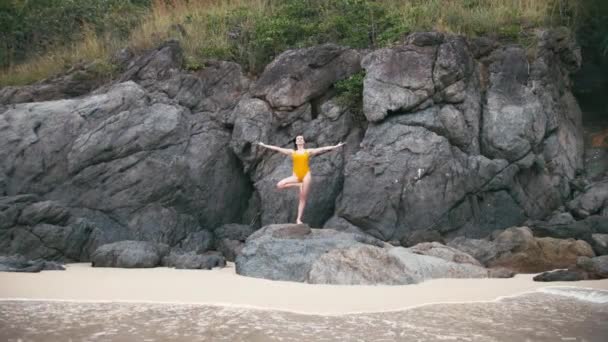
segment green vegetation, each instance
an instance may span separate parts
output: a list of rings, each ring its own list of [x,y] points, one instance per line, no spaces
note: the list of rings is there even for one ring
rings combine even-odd
[[[97,59],[107,59],[108,53],[119,46],[108,43],[126,41],[132,29],[138,25],[140,20],[146,13],[151,0],[0,0],[0,66],[3,70],[0,74],[0,85],[29,83],[59,72],[82,61],[91,61]]]
[[[244,66],[250,73],[259,73],[270,60],[286,49],[330,42],[361,48],[387,46],[397,42],[408,33],[417,30],[435,30],[472,36],[491,35],[499,39],[521,41],[528,39],[526,33],[535,27],[563,25],[575,28],[580,24],[595,22],[601,29],[593,29],[602,37],[590,39],[591,44],[604,44],[604,50],[608,51],[608,20],[589,20],[598,16],[596,6],[606,7],[604,0],[43,0],[1,0],[0,5],[0,68],[0,86],[12,84],[25,84],[47,77],[81,61],[104,60],[120,48],[128,46],[138,51],[152,47],[169,38],[178,38],[183,44],[188,68],[195,70],[203,67],[205,58],[234,60]]]
[[[335,87],[338,96],[338,100],[340,105],[350,107],[349,109],[354,110],[360,110],[362,107],[362,102],[363,82],[365,75],[365,71],[361,71],[357,73],[346,79],[336,82]]]

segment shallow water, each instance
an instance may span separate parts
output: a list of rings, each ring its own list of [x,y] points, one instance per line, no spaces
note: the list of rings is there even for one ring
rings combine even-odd
[[[91,303],[44,301],[0,301],[0,341],[251,341],[597,341],[608,342],[608,291],[563,287],[554,287],[535,292],[488,302],[449,304],[433,304],[396,312],[329,316],[307,315],[275,311],[183,304],[110,303]]]

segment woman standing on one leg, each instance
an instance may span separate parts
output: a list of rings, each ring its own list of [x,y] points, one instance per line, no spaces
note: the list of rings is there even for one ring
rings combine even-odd
[[[320,154],[340,147],[345,144],[342,142],[336,145],[310,149],[304,149],[304,136],[298,135],[295,140],[297,148],[296,150],[282,148],[277,146],[267,145],[261,142],[257,143],[261,146],[288,155],[292,156],[293,166],[293,175],[282,180],[277,183],[277,188],[282,189],[289,187],[298,186],[300,189],[298,212],[296,222],[298,225],[303,223],[301,219],[303,214],[311,182],[311,174],[309,170],[309,156]]]

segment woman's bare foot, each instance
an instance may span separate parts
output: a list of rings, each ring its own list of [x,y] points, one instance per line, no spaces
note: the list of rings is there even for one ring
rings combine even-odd
[[[304,224],[301,220],[297,219],[299,220],[296,220],[296,224]]]

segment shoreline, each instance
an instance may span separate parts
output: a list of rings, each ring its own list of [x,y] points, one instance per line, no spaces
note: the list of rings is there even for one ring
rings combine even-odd
[[[608,291],[608,279],[571,282],[536,282],[532,280],[534,274],[518,274],[512,278],[450,279],[431,279],[418,284],[402,285],[327,285],[267,280],[236,275],[233,262],[223,269],[201,270],[180,270],[162,267],[146,269],[92,268],[89,263],[65,264],[66,271],[45,271],[38,273],[18,273],[0,272],[0,302],[11,301],[53,301],[87,303],[130,303],[194,305],[289,312],[299,314],[328,316],[403,311],[427,305],[442,304],[456,304],[480,302],[496,302],[506,298],[537,292],[540,288],[557,287],[582,288]]]

